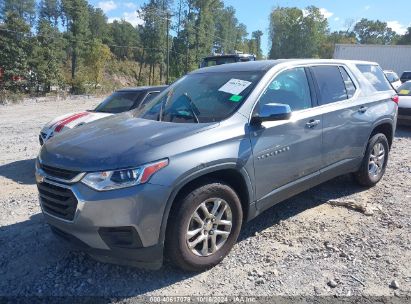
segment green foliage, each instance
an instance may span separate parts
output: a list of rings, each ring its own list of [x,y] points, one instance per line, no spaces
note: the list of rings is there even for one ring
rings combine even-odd
[[[87,69],[87,73],[89,81],[94,85],[95,90],[99,84],[103,81],[104,73],[107,62],[111,59],[112,55],[108,46],[104,44],[98,39],[94,39],[86,55],[86,63],[85,65]]]
[[[356,42],[356,38],[355,33],[347,31],[345,32],[341,31],[337,31],[339,32],[334,32],[327,36],[325,41],[323,42],[320,53],[320,58],[324,58],[328,59],[332,58],[334,52],[335,46],[335,44],[355,44]]]
[[[9,12],[6,16],[4,24],[1,28],[8,31],[2,31],[0,37],[0,54],[1,62],[0,66],[3,71],[2,81],[0,83],[0,90],[24,91],[30,76],[28,61],[28,56],[30,49],[30,41],[28,35],[30,28],[26,22],[15,13]]]
[[[135,28],[129,23],[123,20],[119,21],[115,20],[113,23],[109,24],[110,44],[113,45],[111,48],[112,53],[119,59],[133,59],[135,56],[135,51],[132,47],[138,45],[139,37],[137,29]]]
[[[65,42],[62,37],[57,28],[45,19],[39,21],[38,28],[38,33],[36,41],[34,44],[33,49],[32,56],[30,60],[30,67],[36,72],[36,81],[39,87],[46,92],[50,91],[51,86],[60,86],[63,84],[62,63],[64,56],[63,47]]]
[[[378,20],[374,21],[363,18],[356,24],[353,30],[357,37],[359,43],[364,44],[379,44],[386,45],[390,44],[396,40],[394,39],[398,39],[397,35],[392,29],[388,27],[386,22],[383,22]]]
[[[67,39],[69,42],[69,51],[71,58],[71,77],[72,91],[76,93],[76,85],[78,82],[76,79],[76,73],[78,65],[78,61],[82,58],[86,51],[85,45],[90,35],[89,22],[89,17],[88,4],[86,0],[61,0],[62,10],[62,16],[67,28]]]
[[[262,31],[256,30],[249,35],[246,26],[237,19],[234,7],[224,5],[224,0],[146,0],[138,12],[143,24],[135,26],[124,20],[109,22],[103,11],[84,0],[0,0],[0,94],[0,98],[13,98],[27,92],[39,94],[48,93],[53,86],[63,90],[70,86],[72,93],[103,92],[124,86],[146,85],[165,83],[168,45],[170,53],[170,77],[171,81],[198,67],[201,58],[212,53],[230,53],[236,51],[255,54],[259,60],[265,58],[261,48]],[[383,22],[363,19],[350,30],[330,33],[327,20],[317,7],[310,6],[303,10],[293,7],[277,7],[270,14],[269,38],[271,43],[269,58],[311,57],[332,58],[335,43],[411,44],[411,26],[403,37],[398,35]]]
[[[7,14],[14,14],[28,24],[33,25],[35,18],[35,0],[3,0],[0,6],[0,17],[3,21],[7,18]]]
[[[60,4],[61,3],[57,0],[41,0],[39,4],[39,20],[43,21],[45,20],[56,27],[58,24],[59,19],[61,15]]]
[[[402,45],[411,45],[411,27],[408,27],[407,31],[403,36],[398,39],[397,44]]]
[[[321,47],[328,32],[328,21],[320,12],[318,8],[311,6],[305,9],[304,11],[298,8],[288,8],[278,7],[270,14],[270,32],[271,48],[269,58],[315,58],[321,56]]]

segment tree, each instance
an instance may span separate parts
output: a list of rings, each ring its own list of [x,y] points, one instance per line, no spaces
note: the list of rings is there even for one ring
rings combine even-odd
[[[270,14],[270,33],[271,47],[269,57],[274,59],[277,58],[299,58],[320,57],[321,53],[321,47],[328,33],[328,20],[321,14],[319,9],[313,6],[309,6],[303,11],[298,8],[288,8],[278,7]]]
[[[355,25],[353,30],[357,37],[358,42],[362,44],[378,44],[387,45],[392,43],[396,38],[397,34],[392,29],[388,27],[386,22],[383,22],[378,20],[374,21],[363,18],[357,23]]]
[[[261,30],[257,30],[257,31],[252,32],[252,37],[251,41],[255,41],[254,46],[255,44],[255,50],[251,53],[255,54],[258,60],[261,60],[263,57],[261,46],[261,37],[263,36],[263,32]]]
[[[321,48],[320,55],[321,58],[327,58],[329,59],[333,57],[334,50],[336,44],[355,44],[356,42],[356,38],[355,33],[347,31],[334,31],[326,37],[326,39],[323,43]]]
[[[35,18],[35,0],[3,0],[0,6],[0,17],[3,21],[7,18],[7,14],[15,14],[15,16],[20,18],[30,25],[33,25]]]
[[[28,35],[30,31],[29,25],[17,14],[12,12],[7,12],[5,18],[4,26],[2,27],[8,31],[1,32],[0,39],[0,61],[1,59],[0,67],[2,68],[3,74],[2,78],[0,82],[0,87],[2,91],[7,90],[16,91],[23,90],[27,81],[30,77],[30,69],[28,63],[28,54],[30,45]]]
[[[313,58],[318,58],[321,56],[321,52],[322,46],[326,40],[329,33],[328,22],[326,18],[321,14],[320,9],[314,6],[309,6],[304,10],[303,27],[303,35],[300,42],[304,47],[304,57]]]
[[[115,20],[112,24],[109,25],[109,30],[110,42],[113,46],[111,48],[112,53],[119,59],[123,60],[126,59],[133,59],[134,55],[134,50],[130,47],[139,45],[139,35],[137,29],[134,28],[132,24],[124,20],[119,21]]]
[[[45,20],[50,24],[55,25],[53,26],[57,27],[59,18],[61,17],[60,2],[57,0],[41,0],[39,4],[39,20]]]
[[[104,73],[107,62],[111,59],[112,55],[108,46],[104,44],[98,39],[93,39],[92,43],[88,52],[86,55],[86,65],[88,78],[93,82],[95,90],[102,81],[104,77]]]
[[[66,43],[54,22],[55,18],[50,18],[45,14],[41,14],[42,18],[39,19],[37,29],[37,36],[33,48],[33,52],[30,61],[30,65],[33,69],[36,75],[36,80],[37,84],[43,87],[45,92],[49,92],[52,85],[63,85],[62,65],[64,56],[64,47]]]
[[[170,0],[149,0],[142,8],[141,14],[144,21],[144,26],[141,32],[141,39],[142,43],[147,50],[145,59],[150,66],[149,80],[149,84],[153,84],[156,82],[155,77],[155,67],[159,66],[160,70],[159,77],[159,81],[162,82],[163,76],[164,64],[166,56],[166,46],[168,37],[167,36],[166,24],[170,9],[171,4]]]
[[[411,45],[411,27],[408,27],[407,32],[398,39],[397,44],[402,45]]]
[[[67,29],[67,36],[69,43],[71,59],[71,73],[72,91],[75,91],[76,74],[78,63],[79,56],[86,50],[84,46],[90,33],[88,25],[89,25],[88,3],[84,0],[62,0],[62,10],[64,19]]]
[[[89,26],[92,38],[96,38],[101,40],[106,43],[109,42],[109,27],[107,24],[107,18],[103,11],[99,8],[95,8],[91,5],[88,6],[89,14]]]

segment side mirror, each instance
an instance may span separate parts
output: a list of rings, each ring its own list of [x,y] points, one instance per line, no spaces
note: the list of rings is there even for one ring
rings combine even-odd
[[[259,113],[253,116],[251,120],[252,125],[253,124],[260,124],[265,121],[271,121],[286,120],[290,118],[291,114],[291,109],[289,105],[287,104],[271,103],[260,106],[260,109]]]

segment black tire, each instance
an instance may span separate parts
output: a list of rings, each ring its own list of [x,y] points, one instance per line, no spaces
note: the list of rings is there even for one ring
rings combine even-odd
[[[231,187],[221,182],[212,181],[201,185],[181,196],[179,200],[175,202],[177,204],[172,213],[169,219],[169,225],[166,236],[166,254],[173,264],[182,269],[188,271],[202,271],[210,268],[218,264],[230,251],[233,246],[236,242],[241,229],[243,214],[239,197]],[[187,230],[192,220],[192,216],[202,203],[212,198],[222,199],[230,207],[231,211],[232,221],[231,230],[226,240],[218,250],[208,256],[199,256],[192,252],[187,243]]]
[[[389,146],[388,141],[385,135],[381,133],[377,133],[370,138],[367,147],[360,169],[354,173],[355,178],[360,185],[368,187],[371,187],[378,183],[384,175],[388,161],[389,150]],[[384,148],[385,155],[381,169],[378,174],[374,175],[369,173],[369,163],[371,158],[371,154],[374,148],[377,144],[381,144]]]

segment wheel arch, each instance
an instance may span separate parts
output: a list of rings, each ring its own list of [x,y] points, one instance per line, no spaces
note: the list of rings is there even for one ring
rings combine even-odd
[[[391,147],[393,142],[394,134],[395,128],[394,130],[394,125],[391,119],[386,119],[381,121],[380,121],[375,124],[374,125],[369,137],[368,136],[368,141],[373,136],[378,133],[381,133],[385,135],[388,141],[389,147],[390,149]]]
[[[166,232],[169,224],[169,219],[173,212],[173,208],[178,207],[176,203],[181,196],[208,180],[218,180],[223,182],[232,187],[239,197],[243,210],[243,219],[246,220],[255,213],[252,207],[251,203],[253,199],[254,192],[252,186],[250,178],[247,172],[243,167],[239,169],[236,163],[231,163],[227,164],[222,164],[207,168],[205,168],[190,175],[181,180],[174,188],[167,201],[166,207],[163,215],[160,233],[159,243],[164,244]]]

